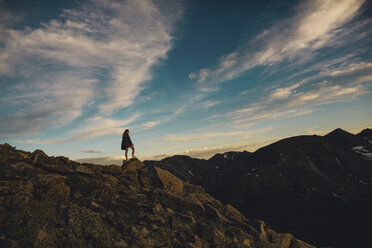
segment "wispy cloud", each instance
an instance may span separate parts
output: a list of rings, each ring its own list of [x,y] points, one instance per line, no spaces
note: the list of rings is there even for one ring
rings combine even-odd
[[[274,90],[268,98],[269,101],[284,99],[288,98],[289,96],[293,94],[293,91],[300,86],[299,82],[298,84],[294,84],[294,85],[282,88],[277,88],[279,89]]]
[[[186,108],[186,105],[184,105],[178,108],[174,111],[169,114],[163,116],[158,118],[155,120],[148,121],[134,128],[137,130],[141,130],[150,129],[163,123],[170,121],[180,114],[184,112]]]
[[[204,101],[200,103],[200,107],[204,109],[208,109],[213,107],[221,103],[223,101],[211,100],[208,100]]]
[[[101,154],[102,152],[101,151],[91,150],[81,150],[79,151],[83,153],[96,154]]]
[[[183,154],[191,157],[198,158],[208,159],[215,155],[219,153],[223,153],[233,151],[242,151],[247,150],[245,151],[253,152],[258,149],[262,147],[271,143],[276,140],[270,139],[272,140],[262,140],[258,142],[254,142],[230,146],[216,147],[210,147],[200,148],[185,150]]]
[[[371,63],[359,62],[361,63],[348,63],[337,66],[326,67],[315,75],[304,80],[284,86],[272,89],[272,85],[263,95],[259,101],[250,103],[244,107],[237,108],[230,112],[224,114],[214,115],[209,118],[214,120],[219,118],[228,119],[225,125],[230,124],[238,130],[242,128],[247,128],[255,124],[276,119],[286,119],[296,117],[313,113],[318,106],[331,103],[355,101],[358,97],[372,94],[372,76]]]
[[[113,135],[120,135],[127,126],[139,118],[140,114],[136,114],[128,118],[120,120],[116,120],[111,118],[106,118],[99,116],[93,117],[85,121],[78,129],[74,130],[72,135],[68,138],[60,139],[36,139],[18,140],[15,142],[22,144],[50,144],[71,142],[92,139]]]
[[[182,114],[186,112],[200,107],[200,105],[202,109],[207,109],[216,105],[220,103],[220,101],[207,100],[202,102],[201,102],[205,96],[205,94],[203,93],[199,93],[192,96],[193,97],[183,96],[187,99],[181,99],[179,100],[183,103],[181,105],[176,107],[174,110],[170,111],[168,110],[172,107],[166,106],[166,110],[167,114],[161,115],[154,120],[147,121],[139,126],[135,127],[136,130],[141,130],[150,129],[161,124],[168,122],[172,120]]]
[[[254,135],[266,133],[268,131],[272,130],[272,128],[262,128],[264,129],[250,130],[239,131],[223,132],[202,132],[198,133],[182,134],[172,134],[166,135],[163,139],[164,141],[169,143],[170,142],[180,143],[185,142],[185,143],[200,140],[219,137],[217,138],[226,137],[233,137],[235,136],[246,137]]]
[[[311,57],[311,52],[331,44],[336,36],[345,33],[349,33],[342,26],[356,16],[364,1],[362,0],[331,0],[327,1],[317,0],[315,1],[308,1],[298,6],[295,15],[287,19],[281,20],[275,25],[263,31],[252,40],[243,45],[230,54],[221,57],[216,67],[202,69],[189,75],[190,78],[195,79],[201,84],[200,88],[205,88],[207,83],[213,83],[226,81],[237,77],[246,71],[258,65],[268,65],[285,60],[292,60],[299,57]],[[308,56],[300,56],[305,54]]]
[[[152,78],[151,68],[161,60],[165,58],[172,45],[172,31],[175,23],[180,16],[182,9],[174,2],[168,4],[158,0],[159,6],[152,1],[139,1],[91,0],[83,3],[76,9],[64,10],[60,20],[52,20],[35,29],[26,28],[22,30],[13,29],[9,26],[1,26],[0,49],[0,76],[5,76],[0,80],[7,80],[0,94],[1,98],[14,100],[0,103],[13,110],[5,113],[0,112],[3,124],[0,132],[2,136],[22,133],[27,134],[65,124],[80,116],[88,104],[94,103],[91,107],[95,108],[101,115],[108,116],[115,111],[131,105],[144,87],[144,82]]]
[[[278,88],[272,91],[269,96],[262,102],[267,103],[272,103],[278,100],[284,100],[278,105],[282,107],[297,107],[311,104],[312,105],[319,105],[334,102],[348,101],[353,98],[371,93],[370,85],[372,82],[372,64],[370,63],[360,62],[343,65],[338,67],[326,68],[315,76],[313,79],[309,78],[301,83],[297,83],[283,88]],[[279,93],[282,94],[283,98],[275,96]],[[322,80],[321,82],[317,82],[316,80]]]
[[[279,99],[271,98],[269,96],[268,101],[262,101],[259,105],[255,103],[250,107],[239,109],[225,115],[232,117],[231,123],[236,128],[245,128],[264,121],[271,121],[277,119],[287,119],[309,114],[314,112],[316,106],[330,103],[352,101],[357,97],[363,95],[371,94],[372,90],[362,86],[362,85],[344,87],[330,84],[327,86],[327,82],[323,82],[323,86],[316,89],[304,91],[300,91],[292,94],[288,94],[287,98],[279,102],[272,102]],[[275,90],[271,94],[279,91]]]
[[[181,142],[188,142],[215,137],[233,136],[240,135],[244,134],[244,132],[223,132],[219,133],[208,133],[188,134],[170,134],[165,136],[164,139],[165,141],[172,142],[180,143]]]
[[[313,112],[315,110],[307,108],[294,109],[278,111],[274,109],[268,108],[265,110],[263,110],[259,112],[255,112],[248,115],[238,116],[237,115],[232,118],[234,119],[232,122],[233,127],[238,128],[236,129],[246,128],[250,127],[255,124],[266,121],[271,121],[279,119],[287,119],[300,116],[309,114]]]
[[[372,63],[362,62],[354,62],[356,63],[351,63],[340,66],[332,69],[328,69],[324,71],[321,75],[328,76],[332,77],[334,81],[338,81],[336,82],[341,85],[348,84],[358,85],[362,83],[371,83],[372,81]]]

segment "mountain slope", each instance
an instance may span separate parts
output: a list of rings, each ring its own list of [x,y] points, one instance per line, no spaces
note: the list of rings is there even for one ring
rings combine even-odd
[[[262,218],[269,222],[278,229],[294,233],[299,237],[320,246],[331,245],[337,247],[364,247],[368,241],[368,228],[363,227],[371,218],[372,148],[372,135],[371,129],[366,129],[356,136],[341,129],[337,129],[325,136],[309,135],[300,136],[284,139],[262,148],[253,153],[245,152],[230,152],[223,154],[218,154],[208,160],[191,159],[184,156],[178,156],[167,158],[157,162],[158,166],[167,170],[186,181],[203,186],[214,197],[222,202],[231,204],[248,217]]]
[[[224,205],[207,194],[202,187],[184,182],[167,171],[152,165],[145,165],[135,159],[124,164],[122,169],[116,165],[104,166],[89,164],[80,164],[65,157],[49,157],[39,149],[32,153],[18,150],[8,144],[0,145],[0,247],[187,247],[194,248],[198,247],[309,248],[315,247],[294,238],[290,233],[278,234],[259,220],[248,220],[231,205]]]

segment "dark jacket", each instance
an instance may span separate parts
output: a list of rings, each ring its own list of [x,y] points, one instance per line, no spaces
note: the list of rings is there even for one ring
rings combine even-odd
[[[129,135],[127,134],[123,134],[122,138],[121,149],[124,150],[132,145],[133,145],[133,144]]]

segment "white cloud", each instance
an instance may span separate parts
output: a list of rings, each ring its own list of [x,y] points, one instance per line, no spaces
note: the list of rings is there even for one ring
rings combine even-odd
[[[249,107],[236,110],[231,113],[227,114],[233,116],[237,115],[246,114],[250,114],[259,110],[262,109],[262,106],[252,106],[254,107]]]
[[[93,150],[80,150],[80,152],[85,153],[95,153],[99,154],[103,152],[99,151]]]
[[[236,108],[226,113],[216,113],[208,118],[221,125],[233,127],[237,131],[251,127],[260,123],[269,122],[280,119],[287,119],[310,114],[316,111],[319,106],[331,103],[356,101],[359,97],[367,96],[372,94],[372,72],[370,63],[360,62],[352,62],[344,61],[337,66],[332,63],[327,63],[313,64],[312,67],[317,69],[317,73],[298,82],[275,88],[271,86],[266,89],[262,87],[254,90],[260,90],[262,95],[259,99],[242,106]]]
[[[313,112],[315,110],[311,109],[305,108],[285,110],[279,111],[275,109],[269,108],[266,109],[261,111],[253,113],[247,116],[234,116],[234,120],[232,121],[232,125],[236,128],[238,129],[250,127],[254,124],[255,124],[266,121],[270,121],[278,119],[287,119],[300,116],[309,114]]]
[[[276,100],[288,98],[289,96],[293,94],[293,90],[299,87],[301,85],[299,84],[294,84],[294,85],[287,87],[283,88],[279,88],[273,91],[269,97],[268,99],[271,100]]]
[[[200,140],[211,138],[229,137],[234,136],[238,136],[242,137],[255,135],[264,133],[270,130],[272,130],[272,128],[262,128],[264,129],[250,130],[241,131],[219,132],[205,132],[186,134],[171,134],[167,135],[162,139],[166,142],[174,143],[172,142],[179,143],[183,142],[185,143]]]
[[[337,81],[339,85],[343,84],[347,85],[345,84],[359,85],[363,83],[372,83],[372,63],[358,62],[360,63],[354,63],[346,64],[340,67],[326,70],[321,74],[323,75],[332,77],[334,81]]]
[[[355,73],[360,74],[362,71],[363,73],[365,72],[369,74],[369,77],[372,73],[372,63],[368,63],[363,62],[359,63],[356,63],[348,64],[346,67],[334,69],[334,70],[325,73],[333,76],[343,76],[353,74]]]
[[[235,128],[245,128],[261,122],[277,119],[286,119],[309,114],[315,111],[315,107],[320,105],[337,102],[345,102],[354,100],[357,97],[363,95],[367,95],[371,93],[371,91],[361,85],[353,86],[347,86],[329,85],[314,89],[295,93],[290,95],[283,101],[279,103],[274,102],[279,99],[269,98],[269,100],[254,104],[250,107],[239,109],[227,114],[232,120],[231,122]]]
[[[184,97],[186,99],[179,99],[183,102],[181,106],[179,106],[169,113],[170,106],[169,108],[168,104],[165,109],[157,111],[161,112],[164,110],[168,113],[160,117],[159,117],[155,120],[151,120],[144,123],[135,128],[138,130],[141,130],[150,129],[161,124],[168,122],[172,120],[176,117],[186,112],[187,111],[200,108],[200,104],[203,109],[205,109],[209,108],[221,102],[217,101],[205,101],[201,103],[199,103],[204,97],[206,95],[198,93],[200,94],[196,94],[191,97],[188,96]]]
[[[208,109],[217,105],[221,103],[223,101],[211,100],[208,100],[204,101],[200,103],[200,107],[204,109]]]
[[[141,130],[150,129],[163,123],[170,121],[180,114],[185,111],[186,107],[186,105],[184,105],[180,107],[173,112],[160,118],[156,120],[154,120],[148,121],[142,124],[137,127],[134,127],[138,130]]]
[[[4,99],[10,99],[10,102],[1,101],[13,112],[5,114],[0,112],[3,118],[11,122],[2,122],[8,126],[0,130],[1,135],[24,134],[34,133],[40,130],[55,127],[56,122],[60,125],[66,124],[82,114],[84,106],[94,106],[101,115],[108,116],[116,110],[130,106],[145,86],[144,82],[152,78],[151,69],[160,60],[165,58],[172,45],[172,38],[171,34],[174,24],[180,16],[182,8],[175,2],[170,3],[158,1],[158,6],[152,1],[147,0],[139,1],[91,0],[82,4],[76,9],[64,10],[60,20],[52,20],[47,23],[43,23],[40,28],[19,30],[1,26],[0,51],[0,74],[7,77],[0,96]],[[29,115],[36,115],[40,112],[45,112],[44,108],[54,108],[46,116],[35,119],[28,119]],[[14,128],[6,123],[14,124],[18,128]],[[32,125],[23,124],[32,121]]]
[[[267,96],[263,96],[261,101],[253,103],[243,108],[237,109],[229,113],[216,117],[230,117],[235,128],[240,128],[248,127],[260,122],[275,119],[290,118],[311,113],[315,110],[316,106],[338,102],[346,102],[355,100],[358,96],[368,95],[372,93],[371,85],[372,81],[372,72],[370,63],[353,63],[336,67],[334,65],[332,69],[326,68],[318,74],[313,79],[305,80],[299,83],[271,90]],[[313,80],[323,78],[328,78],[319,83]]]
[[[84,124],[79,128],[73,131],[72,137],[68,138],[60,139],[38,139],[18,140],[15,142],[22,144],[50,144],[71,142],[92,139],[113,135],[119,135],[134,121],[139,118],[140,114],[136,114],[128,118],[119,120],[117,120],[98,116],[85,120]]]
[[[196,158],[207,159],[208,159],[219,153],[223,153],[233,151],[242,151],[247,150],[245,151],[253,152],[259,148],[263,147],[263,146],[267,145],[276,140],[261,140],[261,141],[242,144],[235,145],[231,146],[215,147],[209,147],[199,148],[186,150],[181,154]]]
[[[208,133],[188,134],[170,134],[165,136],[164,139],[165,141],[172,142],[180,143],[181,142],[189,142],[198,140],[205,139],[213,137],[233,136],[240,135],[244,134],[244,132],[223,132],[219,133]]]
[[[353,100],[359,96],[371,94],[371,90],[366,87],[362,85],[351,86],[349,85],[342,86],[336,85],[328,85],[322,87],[306,91],[300,92],[294,95],[285,102],[279,105],[281,109],[282,108],[287,108],[307,106],[313,106],[320,105],[337,102],[345,102]]]
[[[161,123],[161,121],[157,120],[159,121],[149,121],[141,125],[141,127],[145,128],[143,129],[151,128]]]
[[[220,58],[218,65],[214,68],[205,68],[193,73],[188,76],[192,79],[197,79],[200,84],[221,82],[229,80],[239,76],[246,71],[258,65],[269,65],[287,59],[291,60],[305,54],[310,57],[311,51],[324,47],[331,44],[334,37],[338,35],[342,35],[345,31],[342,26],[356,16],[364,1],[362,0],[315,0],[300,4],[297,8],[297,12],[293,17],[283,20],[256,36],[254,40],[238,48],[233,52]],[[283,92],[278,96],[284,96],[287,92]]]

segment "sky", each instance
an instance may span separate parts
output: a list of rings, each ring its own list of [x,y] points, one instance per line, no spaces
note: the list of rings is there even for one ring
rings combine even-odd
[[[136,156],[142,159],[160,159],[177,153],[206,159],[217,153],[246,150],[252,152],[261,147],[282,138],[298,135],[316,134],[322,135],[339,127],[353,133],[372,127],[372,3],[366,0],[255,1],[159,0],[72,0],[58,1],[36,0],[0,0],[0,143],[8,143],[20,149],[30,151],[41,149],[51,156],[62,155],[78,161],[106,164],[122,162],[124,153],[120,149],[121,135],[127,127],[136,149]]]

